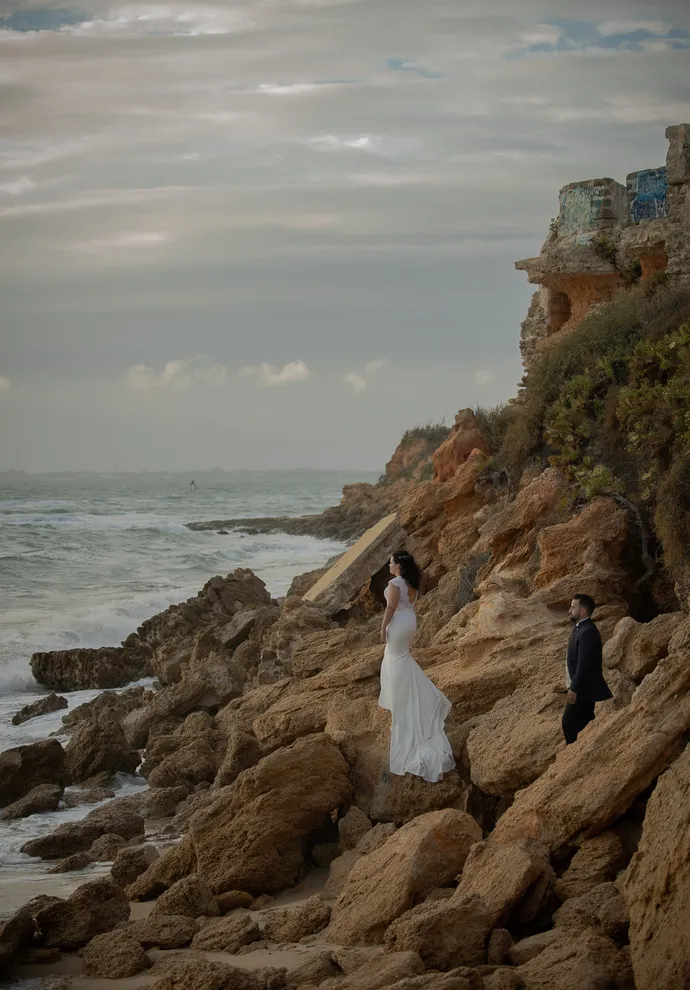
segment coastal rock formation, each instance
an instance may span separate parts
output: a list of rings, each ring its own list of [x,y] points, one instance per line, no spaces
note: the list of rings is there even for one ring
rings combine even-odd
[[[439,482],[449,481],[456,474],[457,470],[469,457],[475,449],[488,456],[490,452],[486,441],[481,432],[480,426],[475,414],[471,409],[464,409],[459,411],[455,418],[455,422],[448,437],[433,454],[434,479]]]
[[[0,809],[17,801],[41,784],[54,784],[64,788],[69,782],[69,774],[65,764],[65,754],[59,742],[53,738],[10,749],[0,754]]]
[[[77,648],[70,650],[34,653],[31,659],[31,670],[38,683],[54,691],[74,691],[96,689],[110,689],[124,686],[133,681],[151,674],[149,651],[136,648],[130,649],[103,647],[98,649]]]
[[[32,789],[29,793],[4,809],[0,815],[3,820],[16,820],[38,813],[57,810],[64,790],[60,785],[52,784],[41,784]]]
[[[82,885],[67,900],[55,899],[37,912],[35,920],[40,942],[43,946],[68,951],[85,946],[95,935],[110,931],[129,918],[129,905],[123,891],[109,878],[101,878]]]
[[[125,806],[106,805],[95,809],[80,822],[69,822],[59,826],[54,832],[29,841],[22,846],[21,852],[44,859],[62,859],[80,852],[86,852],[98,838],[107,833],[117,835],[127,840],[144,835],[144,822],[143,818]]]
[[[134,773],[140,762],[140,755],[129,746],[119,720],[88,719],[77,723],[65,750],[65,762],[72,782],[82,782],[100,773],[112,773],[121,772],[130,774]]]
[[[105,979],[124,979],[134,976],[148,966],[149,960],[141,944],[125,929],[117,929],[96,936],[83,949],[84,972],[88,976]]]
[[[19,725],[34,718],[57,711],[61,710],[68,707],[68,702],[66,698],[59,696],[54,692],[34,702],[25,706],[12,717],[12,725]]]

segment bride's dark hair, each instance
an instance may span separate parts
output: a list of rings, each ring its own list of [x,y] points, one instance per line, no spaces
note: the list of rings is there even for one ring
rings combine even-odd
[[[409,552],[404,550],[396,552],[392,555],[394,562],[400,566],[400,576],[408,582],[415,590],[419,591],[422,580],[422,573],[414,558]]]

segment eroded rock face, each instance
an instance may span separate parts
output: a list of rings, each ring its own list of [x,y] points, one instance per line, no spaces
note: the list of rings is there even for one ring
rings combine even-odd
[[[43,784],[54,784],[64,788],[69,782],[69,776],[65,763],[65,755],[62,747],[56,739],[48,739],[39,742],[10,749],[0,754],[0,807],[4,807],[15,802],[29,793],[33,788]]]
[[[36,914],[36,926],[41,935],[41,943],[48,948],[54,947],[64,951],[72,951],[85,945],[95,936],[115,928],[129,918],[129,904],[123,890],[109,878],[101,878],[80,886],[68,899],[53,901]]]
[[[126,806],[117,806],[114,801],[113,804],[97,808],[80,821],[61,825],[54,832],[30,841],[21,847],[23,853],[45,859],[61,859],[77,853],[87,851],[98,838],[107,833],[117,835],[127,840],[144,835],[144,819]]]
[[[102,772],[114,773],[119,772],[133,774],[140,763],[139,754],[129,746],[120,723],[114,719],[102,720],[90,719],[78,723],[65,750],[65,762],[72,781],[81,782]]]
[[[151,916],[165,915],[195,917],[203,916],[217,917],[219,913],[218,905],[208,885],[202,877],[192,874],[176,882],[163,894],[159,897],[152,911]]]
[[[207,951],[237,953],[242,947],[260,939],[261,933],[258,925],[247,911],[238,910],[228,916],[206,924],[194,938],[192,942],[192,949]]]
[[[586,893],[600,884],[614,880],[619,872],[627,866],[627,857],[623,843],[619,835],[613,831],[608,831],[589,839],[585,840],[574,856],[567,870],[556,882],[555,889],[557,896],[563,901]]]
[[[159,853],[154,846],[147,844],[143,844],[135,846],[122,848],[116,853],[111,870],[111,876],[118,885],[124,888],[129,886],[159,858]]]
[[[87,975],[95,978],[124,979],[134,976],[148,966],[149,960],[141,944],[125,929],[117,929],[96,936],[83,949],[82,956],[84,963],[84,970]]]
[[[217,764],[214,752],[205,741],[203,739],[193,741],[177,750],[166,758],[148,774],[149,785],[153,788],[175,788],[184,786],[189,789],[204,781],[211,783],[214,779],[217,771]]]
[[[475,449],[487,455],[491,455],[486,441],[481,432],[480,426],[474,413],[471,409],[462,409],[456,415],[454,424],[447,439],[440,446],[433,455],[434,479],[440,482],[445,482],[454,476],[457,470],[469,457]]]
[[[6,820],[17,820],[38,813],[49,811],[54,811],[58,808],[63,792],[63,788],[55,784],[42,784],[32,789],[27,795],[5,808],[0,816]]]
[[[449,809],[420,816],[397,831],[377,850],[359,860],[350,872],[340,895],[333,908],[327,938],[339,944],[351,945],[381,942],[389,925],[427,895],[432,889],[450,884],[462,869],[471,847],[482,838],[481,829],[471,817],[463,812]]]
[[[132,937],[145,949],[157,948],[164,949],[175,949],[187,946],[199,930],[199,924],[195,919],[185,916],[155,915],[130,923],[126,929]]]
[[[553,942],[528,962],[518,967],[516,972],[526,990],[590,990],[594,987],[628,988],[632,986],[630,970],[624,955],[611,940],[593,931],[586,931],[579,935]]]
[[[480,897],[475,896],[465,899],[452,898],[447,901],[424,903],[413,908],[391,924],[385,935],[386,948],[395,953],[411,951],[419,955],[428,969],[448,970],[461,966],[478,966],[484,962],[486,955],[486,945],[492,926],[492,921]]]
[[[636,986],[639,990],[666,987],[670,990],[684,990],[690,980],[690,966],[687,949],[687,923],[690,916],[690,831],[687,824],[690,819],[690,746],[683,753],[660,778],[647,805],[641,841],[628,869],[623,886],[630,917],[629,937]]]
[[[54,692],[34,702],[25,706],[12,717],[12,724],[16,726],[37,717],[60,710],[64,709],[68,707],[68,702],[66,698],[59,696]]]
[[[78,648],[70,650],[34,653],[31,659],[31,671],[38,682],[54,691],[70,691],[117,688],[147,676],[151,673],[150,662],[150,652],[145,648],[104,647],[97,649]]]
[[[331,913],[331,908],[320,896],[316,895],[307,900],[304,904],[270,914],[265,923],[264,930],[266,937],[274,941],[287,943],[296,942],[303,938],[321,932],[328,924]]]

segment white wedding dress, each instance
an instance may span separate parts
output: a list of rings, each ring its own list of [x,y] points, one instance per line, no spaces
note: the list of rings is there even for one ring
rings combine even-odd
[[[400,601],[387,629],[387,641],[380,673],[381,685],[379,706],[391,712],[392,718],[390,753],[390,771],[398,776],[408,773],[421,777],[430,782],[436,782],[455,767],[451,746],[444,730],[445,721],[452,707],[451,703],[425,674],[410,654],[409,647],[417,626],[414,603],[410,602],[407,583],[402,577],[395,577],[384,592],[388,602],[390,585],[400,588]]]

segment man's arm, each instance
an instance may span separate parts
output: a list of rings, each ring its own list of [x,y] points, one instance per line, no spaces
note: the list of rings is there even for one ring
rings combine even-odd
[[[602,656],[602,648],[601,639],[597,629],[592,625],[582,631],[577,646],[577,666],[571,681],[570,689],[577,696],[584,688],[587,682],[596,671],[601,668]]]

